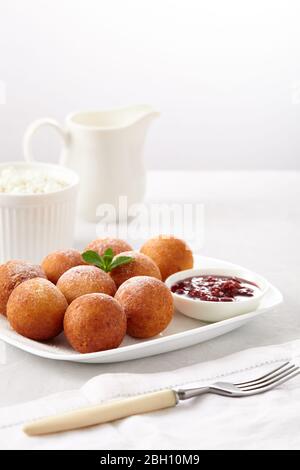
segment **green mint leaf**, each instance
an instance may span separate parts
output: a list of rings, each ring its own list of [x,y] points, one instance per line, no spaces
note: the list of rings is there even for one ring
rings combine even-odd
[[[133,261],[134,260],[132,257],[126,256],[119,256],[114,259],[114,260],[110,265],[109,270],[111,271],[117,267],[122,265],[127,264]]]
[[[100,257],[98,253],[94,251],[90,250],[87,251],[83,253],[82,254],[82,258],[88,263],[95,264],[93,263],[98,263],[102,261],[102,257]]]
[[[111,264],[114,257],[114,253],[112,249],[110,248],[108,248],[104,253],[103,257],[102,257],[106,268],[106,272],[108,272],[110,270],[109,268]]]
[[[95,265],[97,267],[105,271],[106,271],[106,266],[104,261],[102,257],[98,255],[95,251],[89,250],[83,253],[82,252],[82,256],[83,260],[89,264]]]
[[[107,251],[106,249],[103,256],[105,257],[109,257],[113,258],[114,257],[114,253],[112,248],[108,248]]]
[[[101,269],[106,272],[110,272],[113,269],[119,266],[130,263],[134,258],[127,256],[119,256],[114,258],[114,254],[113,249],[109,248],[105,251],[103,256],[99,256],[97,252],[89,250],[81,254],[84,261]]]

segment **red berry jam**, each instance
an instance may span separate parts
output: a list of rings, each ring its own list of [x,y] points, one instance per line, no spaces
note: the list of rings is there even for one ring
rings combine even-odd
[[[254,283],[241,278],[236,277],[213,275],[201,275],[199,276],[195,276],[184,279],[176,283],[171,287],[171,291],[176,294],[185,296],[190,298],[204,301],[221,302],[230,302],[242,300],[253,296],[261,289]]]

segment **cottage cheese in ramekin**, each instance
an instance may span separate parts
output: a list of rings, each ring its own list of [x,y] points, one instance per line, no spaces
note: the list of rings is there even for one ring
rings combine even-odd
[[[28,169],[24,168],[19,168],[12,166],[8,166],[0,171],[0,193],[13,194],[45,194],[61,190],[67,187],[68,183],[62,178],[57,175],[50,174],[41,168],[32,168]]]
[[[38,264],[49,252],[72,247],[75,224],[77,191],[79,186],[79,177],[74,171],[60,165],[35,162],[8,162],[0,164],[0,264],[12,259],[22,259]]]

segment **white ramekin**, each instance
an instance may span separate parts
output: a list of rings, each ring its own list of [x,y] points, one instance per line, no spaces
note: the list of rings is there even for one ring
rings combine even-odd
[[[260,288],[260,292],[256,293],[253,297],[249,297],[241,301],[233,302],[222,302],[204,301],[187,297],[176,293],[172,293],[176,309],[183,314],[190,317],[206,322],[215,322],[228,319],[233,317],[239,315],[253,311],[257,309],[261,300],[269,288],[269,284],[266,279],[251,271],[245,269],[229,268],[201,268],[199,269],[191,269],[175,273],[166,279],[165,283],[170,288],[179,281],[193,276],[210,275],[220,275],[238,277],[255,283]]]
[[[61,166],[37,162],[28,163],[24,162],[7,162],[0,165],[0,171],[7,167],[15,167],[25,169],[41,169],[50,174],[56,175],[65,180],[69,185],[58,191],[42,194],[18,194],[0,193],[0,263],[13,259],[22,259],[38,263],[50,252],[59,249],[72,247],[75,226],[77,193],[79,184],[79,179],[76,173],[71,170]]]

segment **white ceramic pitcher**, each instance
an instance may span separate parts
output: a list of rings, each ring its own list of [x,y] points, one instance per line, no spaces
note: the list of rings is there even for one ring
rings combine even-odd
[[[63,141],[63,148],[60,163],[76,171],[80,175],[79,206],[79,213],[87,220],[95,222],[97,209],[101,204],[112,204],[117,211],[120,196],[127,196],[128,205],[142,201],[145,190],[145,181],[146,177],[143,160],[143,148],[148,127],[153,118],[160,115],[152,107],[144,105],[130,107],[107,111],[77,112],[67,116],[64,127],[51,118],[46,118],[35,121],[28,128],[24,137],[24,156],[27,161],[33,161],[34,159],[31,148],[31,140],[33,135],[41,126],[48,125],[58,131]]]

